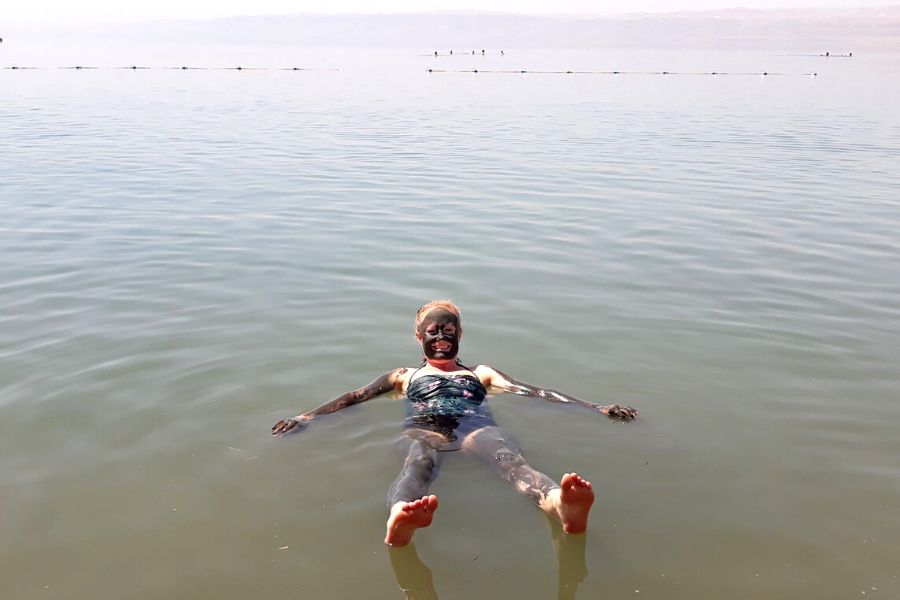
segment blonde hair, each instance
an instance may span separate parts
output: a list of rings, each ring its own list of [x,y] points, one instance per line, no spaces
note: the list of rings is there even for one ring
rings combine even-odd
[[[427,303],[418,309],[415,321],[415,325],[414,332],[417,333],[421,324],[429,311],[439,308],[445,309],[455,315],[460,322],[460,331],[461,329],[461,317],[459,308],[450,300],[442,299],[444,300],[433,300]]]

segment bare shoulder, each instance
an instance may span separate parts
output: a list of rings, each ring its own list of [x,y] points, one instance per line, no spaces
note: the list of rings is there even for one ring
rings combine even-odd
[[[498,371],[488,365],[479,364],[472,370],[476,375],[485,387],[496,386],[500,385],[500,382],[504,380]]]
[[[411,375],[415,372],[415,368],[401,367],[390,372],[390,375],[395,388],[397,390],[405,393],[409,383]]]

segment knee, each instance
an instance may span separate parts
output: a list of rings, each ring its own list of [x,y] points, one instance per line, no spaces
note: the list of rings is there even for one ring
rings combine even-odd
[[[408,468],[419,472],[430,473],[436,469],[437,463],[435,457],[427,454],[420,454],[409,457],[406,462]]]
[[[515,452],[507,448],[500,448],[494,452],[494,458],[498,465],[502,467],[515,467],[523,462],[523,457],[517,452]]]

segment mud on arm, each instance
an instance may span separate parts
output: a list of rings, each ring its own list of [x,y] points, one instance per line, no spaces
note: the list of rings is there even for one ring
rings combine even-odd
[[[298,431],[307,425],[309,421],[317,417],[335,412],[344,408],[367,401],[378,396],[397,389],[402,376],[408,370],[404,368],[399,368],[384,374],[364,387],[348,392],[303,414],[278,421],[272,428],[272,435],[281,435],[294,430]]]
[[[489,381],[491,385],[510,393],[526,396],[538,397],[551,402],[576,405],[599,412],[613,419],[619,419],[625,421],[634,420],[639,414],[639,410],[619,404],[601,405],[582,400],[555,390],[541,388],[519,381],[500,371],[487,367],[489,371]]]

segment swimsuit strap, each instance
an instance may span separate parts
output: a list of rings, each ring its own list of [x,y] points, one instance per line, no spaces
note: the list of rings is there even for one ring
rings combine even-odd
[[[463,369],[468,371],[474,374],[474,371],[462,363],[458,357],[455,361],[455,364]],[[423,358],[422,362],[418,368],[417,368],[410,377],[411,379],[416,373],[427,365],[427,359]]]
[[[418,371],[425,367],[426,363],[425,359],[423,359],[422,365],[421,365],[416,369],[414,371],[410,376],[408,380],[408,382],[412,382],[413,379]]]
[[[456,360],[456,364],[474,375],[480,382],[480,378],[475,374],[474,370],[466,366],[457,358]]]
[[[408,380],[408,385],[412,383],[415,378],[417,373],[427,365],[427,360],[423,358],[422,364],[411,374]],[[462,367],[462,369],[469,371],[476,380],[480,383],[481,381],[475,372],[471,369],[467,367],[457,358],[455,362],[457,366]],[[432,375],[445,378],[449,376],[430,373],[426,375]]]

